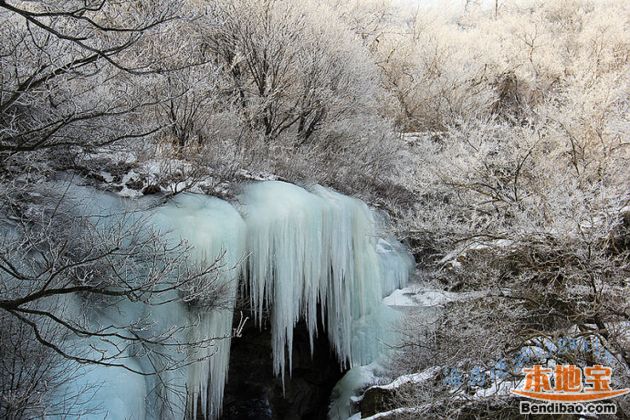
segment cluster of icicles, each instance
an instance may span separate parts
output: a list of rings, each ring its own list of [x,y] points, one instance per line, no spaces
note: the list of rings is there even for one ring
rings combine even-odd
[[[161,328],[167,329],[192,323],[195,327],[181,341],[199,341],[212,337],[223,337],[210,346],[185,351],[174,349],[170,359],[185,358],[202,361],[161,375],[159,381],[153,376],[141,376],[118,368],[87,367],[77,389],[91,383],[101,383],[90,403],[98,401],[116,418],[185,418],[201,413],[207,418],[217,418],[220,414],[228,369],[234,302],[240,284],[246,288],[256,323],[262,323],[264,313],[270,312],[274,372],[283,379],[291,373],[293,330],[299,320],[305,320],[310,334],[311,350],[316,334],[326,334],[342,365],[348,367],[370,363],[381,353],[391,331],[390,322],[397,317],[395,311],[381,303],[383,296],[405,285],[412,265],[411,259],[403,247],[379,230],[378,216],[361,201],[319,186],[306,189],[285,182],[268,181],[247,185],[235,205],[216,198],[192,194],[183,194],[152,211],[149,220],[169,241],[185,240],[192,248],[193,257],[200,261],[207,261],[222,255],[222,265],[231,269],[222,270],[217,280],[223,284],[228,305],[209,310],[177,302],[154,306],[130,304],[93,316],[96,324],[117,323],[143,316]],[[127,364],[140,371],[155,367],[155,359],[149,367],[146,360],[129,355]],[[111,196],[106,203],[102,193],[94,193],[101,208],[121,206]],[[318,324],[324,326],[325,331],[318,331]],[[187,398],[181,402],[182,389]]]

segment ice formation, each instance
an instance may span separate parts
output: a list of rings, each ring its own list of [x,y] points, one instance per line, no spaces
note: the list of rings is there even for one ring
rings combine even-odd
[[[219,259],[220,267],[217,279],[224,292],[220,307],[210,310],[192,305],[187,312],[188,323],[194,326],[190,332],[189,342],[198,342],[215,338],[212,346],[201,346],[187,356],[192,360],[203,360],[187,367],[186,388],[189,394],[188,413],[198,413],[198,400],[203,412],[207,412],[213,418],[218,416],[221,410],[224,388],[227,378],[234,305],[241,273],[242,261],[245,255],[245,223],[235,208],[227,202],[220,199],[191,194],[187,194],[179,197],[160,209],[153,221],[156,225],[166,229],[171,240],[176,242],[182,238],[191,245],[194,258],[200,263],[210,264]]]
[[[318,316],[325,321],[326,332],[342,366],[352,366],[371,362],[382,346],[387,332],[386,323],[394,318],[395,314],[379,302],[390,289],[401,287],[406,283],[409,266],[405,264],[391,273],[383,274],[382,269],[398,264],[400,257],[394,252],[377,253],[377,235],[375,217],[364,202],[315,185],[311,192],[294,185],[276,181],[250,184],[245,190],[244,195],[248,250],[250,255],[248,264],[250,300],[259,321],[265,308],[271,309],[272,343],[275,373],[282,376],[291,371],[291,353],[294,327],[301,318],[306,320],[312,344],[317,331]]]
[[[173,350],[172,359],[203,360],[168,373],[158,381],[154,376],[131,379],[127,383],[142,382],[130,393],[127,386],[116,386],[127,373],[115,368],[95,367],[82,380],[87,383],[98,378],[102,381],[107,401],[100,400],[106,406],[113,401],[125,406],[131,418],[181,418],[200,412],[211,419],[220,415],[224,388],[227,378],[234,303],[240,279],[246,279],[243,290],[249,295],[252,310],[258,323],[269,311],[275,373],[283,378],[291,373],[291,353],[294,327],[301,318],[305,320],[310,334],[312,351],[316,334],[326,334],[342,365],[349,367],[371,363],[381,352],[391,333],[390,322],[397,318],[398,312],[382,304],[383,297],[393,290],[405,286],[412,261],[405,249],[393,239],[380,234],[374,212],[363,202],[320,186],[313,186],[308,190],[285,182],[267,181],[246,185],[236,207],[224,200],[193,194],[182,194],[165,204],[140,212],[165,239],[174,243],[183,240],[190,246],[193,259],[199,262],[210,262],[223,254],[218,280],[224,286],[226,306],[209,309],[197,303],[176,301],[163,305],[122,304],[114,310],[101,310],[93,315],[96,324],[120,323],[139,317],[150,318],[156,328],[165,329],[192,324],[193,328],[180,332],[176,339],[183,343],[217,337],[212,346],[192,349],[187,352]],[[120,203],[102,192],[86,201],[102,203],[89,211],[114,213],[129,206],[130,199]],[[148,371],[160,364],[160,360],[124,355],[139,369]],[[146,406],[141,410],[136,409],[138,388],[146,393]],[[182,402],[177,390],[185,390],[187,400]],[[318,325],[323,325],[326,331],[318,331]]]
[[[90,399],[80,399],[74,402],[79,412],[94,413],[94,418],[102,418],[104,408],[113,418],[185,418],[187,413],[203,412],[214,418],[219,416],[227,376],[234,304],[242,271],[242,263],[245,252],[245,223],[236,208],[227,202],[216,198],[192,194],[183,194],[156,208],[153,202],[133,202],[82,187],[74,187],[69,200],[76,211],[91,218],[94,224],[106,229],[121,221],[120,214],[125,214],[124,223],[131,224],[144,220],[148,228],[156,232],[173,248],[184,241],[192,261],[204,265],[219,261],[218,276],[204,280],[217,282],[217,288],[222,291],[219,307],[206,308],[204,302],[186,303],[179,299],[177,291],[171,291],[166,295],[160,294],[159,299],[168,303],[148,305],[121,300],[113,307],[106,306],[93,309],[90,315],[95,327],[131,324],[139,319],[148,319],[155,331],[175,331],[168,347],[159,351],[168,358],[168,364],[181,364],[182,368],[175,370],[165,370],[167,361],[159,357],[144,354],[139,357],[125,352],[120,355],[127,365],[138,371],[151,372],[163,370],[159,378],[153,375],[143,377],[123,369],[102,366],[80,367],[80,375],[65,393],[75,395],[78,391],[98,385],[99,391]],[[71,343],[75,350],[83,351],[84,357],[88,357],[96,350],[112,355],[117,350],[102,341],[92,342],[82,339]],[[184,352],[178,344],[205,342],[210,344],[190,347]],[[80,311],[78,302],[66,302],[75,311]],[[120,348],[127,347],[115,338],[109,339]],[[145,390],[144,395],[138,399],[139,389]],[[146,407],[139,411],[138,404],[144,405],[146,399]],[[182,400],[182,390],[187,398]],[[182,330],[185,325],[193,326]],[[146,331],[150,337],[153,331]],[[192,364],[185,362],[199,360]]]

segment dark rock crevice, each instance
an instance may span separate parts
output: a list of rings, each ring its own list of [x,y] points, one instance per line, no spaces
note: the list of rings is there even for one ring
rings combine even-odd
[[[261,329],[252,322],[248,322],[243,330],[240,338],[233,339],[231,348],[228,378],[224,398],[222,419],[228,420],[303,419],[326,419],[331,391],[344,374],[331,347],[322,325],[318,327],[319,335],[315,338],[313,355],[311,358],[308,330],[304,322],[299,322],[294,331],[293,356],[293,368],[291,374],[285,377],[285,388],[283,393],[282,380],[274,375],[271,344],[271,333],[269,325]]]

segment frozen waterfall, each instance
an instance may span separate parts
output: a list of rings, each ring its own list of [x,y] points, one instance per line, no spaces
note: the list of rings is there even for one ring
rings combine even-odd
[[[384,349],[385,343],[392,340],[390,324],[399,314],[382,303],[384,295],[405,285],[413,263],[405,248],[384,232],[374,212],[364,202],[320,186],[305,189],[285,182],[267,181],[246,185],[235,205],[220,199],[192,194],[182,194],[159,206],[146,206],[138,212],[169,242],[176,243],[183,240],[190,246],[193,259],[198,262],[208,262],[221,257],[221,269],[217,279],[222,286],[224,304],[217,308],[175,299],[163,305],[141,305],[127,302],[115,309],[94,311],[92,318],[97,326],[144,316],[161,328],[172,328],[191,323],[193,328],[178,333],[180,342],[204,340],[216,336],[211,346],[182,352],[175,349],[170,357],[201,361],[168,373],[168,386],[164,386],[151,376],[123,379],[127,383],[142,383],[134,386],[135,392],[128,392],[129,386],[121,386],[121,378],[135,375],[110,367],[85,367],[87,373],[79,379],[87,384],[98,379],[106,392],[93,396],[105,408],[113,400],[133,418],[182,418],[200,412],[211,418],[219,417],[227,378],[234,307],[240,284],[244,295],[248,297],[255,320],[260,325],[265,319],[271,326],[274,372],[284,380],[292,371],[293,329],[302,318],[306,322],[313,352],[313,341],[317,334],[326,334],[342,366],[349,367],[371,363]],[[103,193],[87,192],[84,187],[76,187],[77,199],[101,203],[99,211],[108,210],[112,213],[131,207],[137,210],[141,205]],[[128,360],[140,369],[148,369],[161,361],[125,353]],[[138,389],[146,393],[144,409],[138,410]],[[176,394],[185,389],[185,402]],[[324,326],[324,331],[318,331],[318,324]]]

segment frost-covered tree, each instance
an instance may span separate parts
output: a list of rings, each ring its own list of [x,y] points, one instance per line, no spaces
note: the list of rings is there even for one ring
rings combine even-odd
[[[354,46],[347,30],[337,22],[333,14],[306,2],[300,5],[279,0],[262,0],[253,2],[217,2],[211,7],[216,23],[215,31],[207,34],[207,47],[223,67],[237,102],[242,108],[242,113],[253,128],[261,131],[267,139],[275,139],[287,130],[293,131],[299,142],[306,142],[323,126],[367,107],[373,99],[375,74],[365,55]],[[322,25],[322,14],[329,14],[329,19]]]
[[[70,404],[56,404],[50,397],[51,392],[57,390],[76,377],[76,367],[70,366],[70,362],[62,358],[51,349],[42,346],[38,344],[30,327],[4,312],[0,316],[3,333],[0,339],[0,348],[2,352],[2,359],[0,363],[0,415],[4,418],[14,420],[37,417],[43,413],[48,413],[52,415],[73,415],[88,414],[83,411],[77,409]],[[77,395],[67,395],[67,401],[72,400]],[[88,393],[89,389],[79,390]],[[62,331],[55,332],[63,335]]]
[[[152,309],[178,302],[206,310],[227,306],[224,287],[218,281],[219,274],[231,268],[224,266],[221,256],[211,261],[192,260],[190,247],[183,243],[166,242],[163,232],[157,232],[136,213],[120,211],[113,214],[99,214],[86,197],[80,199],[19,183],[2,191],[0,257],[0,309],[4,334],[0,343],[3,356],[0,407],[2,412],[35,415],[69,415],[83,412],[91,391],[77,389],[75,382],[85,371],[79,372],[79,366],[98,366],[112,368],[122,376],[126,370],[137,376],[155,376],[156,392],[168,404],[179,404],[164,395],[170,391],[186,402],[187,390],[171,388],[172,373],[211,356],[214,340],[227,338],[193,334],[198,321],[193,317],[187,322],[172,326],[150,316]],[[110,322],[94,322],[96,313],[104,314]],[[151,368],[138,366],[137,359],[149,360]],[[71,186],[61,186],[63,193]]]
[[[356,185],[355,190],[365,190],[365,184],[391,175],[393,147],[388,147],[393,138],[390,124],[377,110],[384,93],[380,88],[377,70],[371,61],[365,45],[334,8],[320,2],[306,1],[298,3],[279,0],[260,1],[214,2],[208,6],[212,23],[204,32],[204,41],[201,49],[212,58],[218,78],[217,91],[221,108],[236,117],[231,120],[242,128],[243,147],[254,161],[265,163],[268,170],[289,178],[298,178],[330,183],[340,188]]]
[[[107,1],[69,1],[41,2],[4,1],[0,3],[0,13],[2,21],[2,67],[0,109],[1,127],[0,150],[3,154],[30,151],[64,145],[102,145],[125,139],[141,138],[156,130],[156,126],[140,119],[152,102],[148,100],[145,75],[191,64],[188,57],[178,58],[179,63],[162,61],[169,51],[155,52],[156,45],[160,43],[165,26],[174,25],[179,12],[178,7],[169,2],[137,2],[126,4]]]
[[[405,127],[423,132],[407,136],[410,154],[416,163],[409,169],[409,184],[419,200],[406,225],[419,257],[434,270],[435,279],[453,290],[483,291],[479,297],[465,303],[452,303],[439,320],[435,336],[409,339],[409,349],[427,346],[440,357],[428,362],[465,370],[477,366],[490,373],[499,360],[513,360],[521,349],[567,340],[586,340],[590,351],[557,351],[548,357],[565,363],[591,364],[602,357],[614,367],[619,383],[627,383],[630,376],[627,329],[630,311],[627,298],[630,250],[628,246],[628,206],[630,181],[626,168],[630,155],[628,144],[628,76],[630,45],[622,35],[627,27],[628,6],[622,2],[575,2],[502,4],[496,20],[492,12],[472,8],[471,13],[433,21],[421,30],[440,47],[428,64],[427,55],[409,56],[405,66],[392,67],[395,82],[421,81],[404,97],[417,106],[428,92],[447,91],[437,103],[450,100],[460,92],[464,95],[436,114],[422,107],[410,107],[408,116],[403,112],[399,117]],[[444,394],[448,402],[448,416],[462,415],[462,405]],[[462,391],[469,393],[478,391],[480,384],[462,383]],[[628,410],[622,400],[619,409]]]

